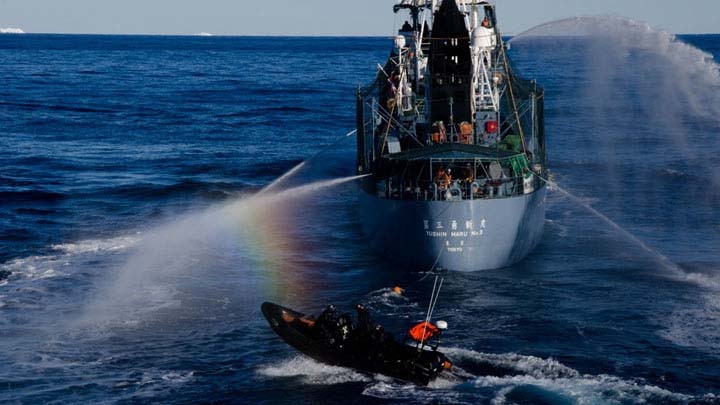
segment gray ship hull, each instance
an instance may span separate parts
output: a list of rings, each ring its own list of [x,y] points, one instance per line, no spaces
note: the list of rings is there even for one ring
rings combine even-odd
[[[421,270],[428,270],[435,266],[442,269],[460,271],[474,271],[507,267],[525,258],[541,240],[545,219],[546,189],[544,185],[532,193],[505,198],[468,200],[448,202],[444,201],[409,201],[382,199],[361,190],[360,199],[364,229],[371,241],[372,247],[387,259]]]

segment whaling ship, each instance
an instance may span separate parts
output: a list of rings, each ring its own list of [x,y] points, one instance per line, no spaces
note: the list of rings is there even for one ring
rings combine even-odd
[[[377,78],[370,86],[357,89],[357,173],[373,175],[363,179],[361,197],[362,222],[374,248],[389,259],[420,269],[438,268],[465,271],[499,268],[510,265],[526,257],[541,240],[545,220],[546,162],[543,110],[543,89],[534,82],[521,79],[514,70],[506,53],[507,47],[497,27],[495,7],[486,1],[470,0],[402,0],[394,6],[394,13],[407,14],[407,20],[394,39],[394,46],[386,65],[379,66]]]

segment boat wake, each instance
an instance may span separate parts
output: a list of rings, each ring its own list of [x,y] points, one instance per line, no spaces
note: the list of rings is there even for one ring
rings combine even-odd
[[[290,359],[281,361],[281,362],[261,367],[256,370],[257,374],[265,377],[276,378],[281,377],[286,378],[290,377],[295,378],[299,378],[302,384],[313,385],[330,385],[354,382],[367,382],[373,380],[369,376],[358,372],[348,368],[326,365],[315,361],[303,355],[299,355]]]
[[[458,348],[445,348],[444,352],[452,359],[455,365],[452,373],[444,374],[425,388],[379,375],[367,375],[347,368],[324,365],[302,355],[258,368],[255,373],[266,378],[293,378],[306,385],[329,385],[353,383],[365,383],[362,394],[367,396],[411,403],[450,403],[471,404],[487,402],[494,404],[521,403],[568,404],[572,403],[605,404],[688,403],[707,404],[715,403],[720,397],[713,394],[697,396],[674,392],[645,382],[641,379],[627,379],[605,374],[596,375],[584,374],[551,358],[547,359],[513,353],[493,354]]]

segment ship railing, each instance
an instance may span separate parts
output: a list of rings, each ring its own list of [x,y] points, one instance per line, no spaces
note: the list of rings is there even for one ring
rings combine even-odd
[[[377,184],[377,194],[379,198],[397,200],[424,201],[456,201],[479,200],[497,199],[515,197],[533,192],[541,187],[543,183],[539,177],[534,175],[527,176],[509,177],[497,180],[487,179],[477,179],[472,181],[462,180],[455,180],[447,184],[435,181],[421,181],[414,184],[407,182],[400,187],[385,180]]]

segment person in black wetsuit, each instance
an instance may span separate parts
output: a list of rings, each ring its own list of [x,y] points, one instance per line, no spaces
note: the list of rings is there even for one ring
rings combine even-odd
[[[378,324],[374,329],[372,334],[370,338],[371,339],[370,352],[370,357],[376,360],[383,360],[385,356],[385,350],[387,346],[388,342],[392,340],[392,336],[386,334],[382,326]]]
[[[316,324],[322,339],[326,346],[333,348],[342,350],[353,332],[353,328],[352,317],[346,313],[341,315],[334,305],[329,305],[318,317]]]
[[[361,304],[357,304],[356,308],[357,312],[358,319],[356,331],[358,336],[363,337],[369,337],[373,330],[373,322],[371,317],[369,313],[365,307]]]
[[[340,315],[334,305],[330,305],[317,317],[316,325],[318,328],[321,336],[326,345],[330,346],[334,346],[336,342],[336,332],[335,332]]]

